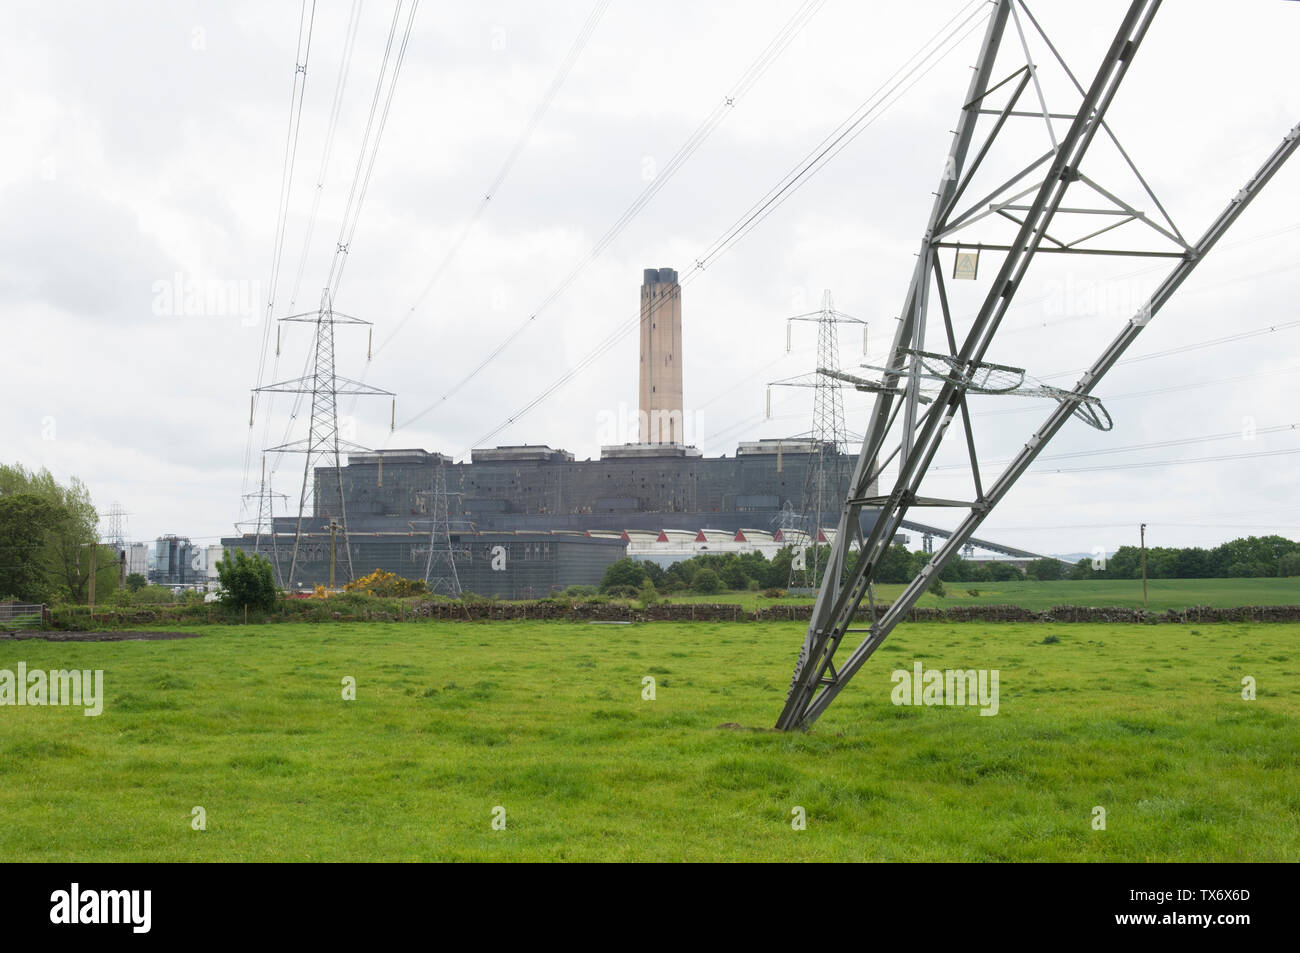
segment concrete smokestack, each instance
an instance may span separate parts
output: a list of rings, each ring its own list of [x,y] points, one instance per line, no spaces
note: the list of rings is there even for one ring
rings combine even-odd
[[[683,385],[681,357],[681,290],[676,270],[669,268],[645,269],[641,288],[640,335],[639,442],[645,444],[684,444],[683,417]]]

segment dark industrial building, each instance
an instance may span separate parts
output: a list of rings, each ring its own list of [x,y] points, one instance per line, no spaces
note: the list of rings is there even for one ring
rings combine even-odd
[[[535,597],[572,584],[597,584],[608,565],[625,554],[625,541],[600,534],[627,530],[778,529],[782,518],[799,511],[813,447],[807,441],[767,440],[741,445],[736,455],[707,458],[691,447],[640,444],[605,448],[600,459],[578,461],[568,452],[539,445],[474,450],[468,463],[457,464],[441,454],[410,449],[351,454],[341,473],[354,574],[361,575],[380,567],[410,578],[424,578],[428,567],[440,466],[445,477],[448,524],[460,586],[467,591],[508,598]],[[314,516],[306,518],[295,585],[323,584],[329,577],[330,519],[337,519],[336,469],[322,466],[315,471]],[[226,538],[222,544],[275,556],[286,576],[297,517],[276,517],[275,536]],[[346,579],[341,537],[335,545],[336,579]],[[848,489],[846,484],[826,497],[842,499]]]
[[[459,590],[507,598],[537,597],[573,584],[597,585],[609,565],[628,551],[624,531],[761,532],[836,526],[857,459],[803,437],[741,442],[733,456],[704,457],[697,448],[684,445],[681,331],[681,289],[675,269],[646,269],[641,291],[640,417],[637,443],[602,447],[599,459],[576,460],[572,453],[542,444],[473,449],[469,462],[455,463],[447,456],[417,448],[350,453],[345,466],[315,468],[312,516],[304,518],[297,570],[288,580],[297,516],[274,518],[273,533],[222,539],[223,546],[255,550],[273,559],[290,589],[327,582],[333,544],[336,581],[347,581],[348,551],[356,577],[380,568],[411,578],[443,579],[453,562]],[[834,508],[819,515],[804,512],[804,495]],[[330,521],[347,526],[347,551],[339,535],[331,545]],[[811,470],[831,484],[809,493]],[[905,527],[943,535],[944,531],[906,522]],[[345,512],[339,512],[340,481]]]

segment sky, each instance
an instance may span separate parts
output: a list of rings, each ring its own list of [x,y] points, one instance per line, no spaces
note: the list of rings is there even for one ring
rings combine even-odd
[[[418,4],[363,197],[353,187],[383,106],[411,3],[308,1],[309,46],[301,2],[10,2],[0,10],[0,302],[7,332],[0,404],[1,460],[84,480],[101,512],[120,502],[131,540],[172,533],[212,542],[252,515],[243,496],[257,490],[263,449],[305,437],[307,411],[292,417],[293,397],[263,395],[249,427],[251,389],[304,374],[312,326],[282,322],[280,357],[272,318],[316,310],[328,282],[336,310],[374,323],[336,329],[337,373],[395,395],[340,400],[343,435],[366,447],[424,447],[465,459],[473,446],[538,442],[595,458],[602,444],[636,439],[617,423],[635,410],[637,346],[634,324],[643,268],[672,266],[683,276],[683,360],[688,436],[708,454],[734,453],[737,442],[808,431],[812,392],[776,387],[766,419],[767,383],[814,369],[815,327],[795,324],[787,352],[787,317],[818,309],[827,288],[837,309],[867,322],[840,335],[840,367],[884,363],[979,45],[985,4],[938,0],[907,4],[816,1],[526,3]],[[1149,545],[1210,545],[1241,535],[1300,534],[1295,474],[1300,426],[1300,161],[1284,168],[1157,317],[1097,390],[1115,422],[1104,434],[1072,420],[987,520],[978,535],[1039,552],[1073,553],[1134,543],[1144,521]],[[1163,4],[1106,119],[1181,234],[1193,242],[1300,118],[1300,2],[1249,0],[1234,5],[1183,0]],[[1173,265],[1167,259],[1038,256],[986,358],[1068,388]],[[1090,80],[1127,4],[1047,4],[1028,5],[1078,77]],[[972,421],[987,483],[1055,406],[1039,397],[972,397]],[[838,126],[868,101],[880,104],[860,133],[739,241],[710,256],[710,248]],[[1103,136],[1082,171],[1153,218],[1159,211]],[[1015,118],[986,172],[1017,170],[1045,149],[1046,122]],[[1053,57],[1021,17],[1048,110],[1069,112],[1073,94]],[[937,456],[932,495],[960,495],[964,446],[951,438]],[[303,455],[267,454],[272,488],[298,502]],[[951,282],[955,324],[968,326],[986,282]],[[860,436],[871,408],[868,395],[845,393],[846,428]],[[1122,247],[1168,247],[1133,222],[1112,233]],[[1019,37],[1008,32],[998,78],[1024,64]],[[952,39],[910,72],[929,40]],[[281,240],[279,211],[286,165],[291,169]],[[952,525],[951,511],[926,511],[929,523]],[[1060,230],[1081,236],[1082,214]],[[999,265],[986,250],[981,277]]]

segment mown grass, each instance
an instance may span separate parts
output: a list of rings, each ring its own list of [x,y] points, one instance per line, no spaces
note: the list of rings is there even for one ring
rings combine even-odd
[[[940,598],[929,591],[921,597],[918,606],[933,607],[964,605],[1013,605],[1040,611],[1063,605],[1102,607],[1141,607],[1143,603],[1141,580],[1067,580],[1052,582],[1023,581],[996,583],[945,582],[946,596]],[[1148,580],[1148,608],[1154,611],[1202,606],[1229,607],[1260,605],[1300,605],[1300,577],[1280,578],[1196,579]],[[766,598],[759,590],[705,595],[678,592],[670,597],[671,602],[723,603],[740,604],[750,610],[776,604],[812,603],[813,597],[789,596],[778,599]],[[886,602],[893,601],[905,587],[901,584],[883,584],[876,587],[877,599]],[[971,588],[979,592],[978,596],[970,595]]]
[[[0,642],[0,668],[103,668],[107,700],[97,719],[70,708],[0,708],[0,855],[2,861],[417,860],[1295,860],[1300,857],[1300,626],[907,625],[890,638],[809,734],[773,733],[802,631],[784,624],[344,624],[202,627],[204,638],[166,642],[78,643]],[[1000,669],[1000,713],[986,718],[975,708],[899,708],[890,703],[890,670],[924,666]],[[1241,678],[1257,679],[1258,700],[1241,699]],[[207,811],[207,831],[191,830],[192,807]],[[1107,830],[1092,830],[1093,806],[1107,809]],[[356,678],[357,700],[341,700],[343,677]],[[491,830],[492,808],[506,808],[506,830]],[[807,810],[807,830],[791,829],[793,807]],[[646,675],[657,679],[655,701],[641,699]]]

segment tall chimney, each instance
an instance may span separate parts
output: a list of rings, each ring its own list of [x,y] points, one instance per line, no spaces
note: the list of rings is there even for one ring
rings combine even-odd
[[[683,417],[683,391],[681,357],[681,290],[676,270],[669,268],[645,269],[641,290],[640,333],[639,443],[648,444],[684,444]]]

